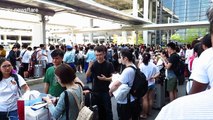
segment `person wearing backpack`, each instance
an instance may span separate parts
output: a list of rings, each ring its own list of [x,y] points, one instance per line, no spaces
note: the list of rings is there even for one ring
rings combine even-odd
[[[133,61],[133,54],[128,49],[124,49],[122,50],[121,51],[121,61],[126,67],[121,74],[119,80],[115,81],[109,91],[109,92],[112,96],[112,93],[118,89],[118,87],[122,85],[122,84],[126,84],[130,87],[132,87],[135,76],[135,71],[136,67],[132,61]],[[133,120],[137,120],[139,119],[140,111],[140,104],[139,99],[138,99],[131,94],[130,94],[122,101],[117,101],[117,108],[118,116],[119,120],[127,120],[131,119]],[[132,65],[135,69],[131,68]]]
[[[143,96],[142,101],[142,105],[143,109],[142,110],[142,115],[141,113],[140,118],[144,118],[143,119],[147,118],[148,115],[152,108],[154,92],[155,84],[155,80],[160,74],[160,72],[156,65],[152,62],[150,62],[151,56],[149,53],[144,53],[142,57],[143,57],[142,63],[139,66],[140,70],[145,74],[146,78],[146,79],[148,82],[148,89],[147,93]]]
[[[4,58],[0,58],[0,99],[0,119],[3,120],[19,120],[18,116],[17,107],[17,101],[19,98],[21,94],[20,92],[21,89],[25,91],[23,92],[26,92],[30,90],[29,86],[27,84],[24,79],[13,70],[13,67],[10,61],[9,61]]]
[[[180,58],[178,54],[176,52],[176,47],[175,43],[171,42],[167,44],[167,51],[169,56],[168,60],[165,56],[162,56],[165,67],[166,70],[167,68],[167,87],[166,89],[169,93],[170,102],[177,98],[177,86],[178,78],[175,71],[178,66],[179,58]]]

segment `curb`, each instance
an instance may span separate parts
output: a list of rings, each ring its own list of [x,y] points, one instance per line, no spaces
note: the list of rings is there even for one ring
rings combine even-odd
[[[43,82],[44,77],[40,77],[42,78],[30,79],[26,79],[26,83],[29,85],[39,84]]]

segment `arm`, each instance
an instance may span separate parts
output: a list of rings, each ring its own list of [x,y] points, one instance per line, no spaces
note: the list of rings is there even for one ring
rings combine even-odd
[[[44,93],[48,94],[49,87],[49,83],[44,83]]]
[[[209,84],[205,84],[195,81],[194,80],[191,88],[189,94],[194,94],[200,92],[205,91],[208,85]]]
[[[90,77],[92,73],[91,70],[91,68],[94,63],[95,62],[90,62],[88,68],[86,72],[86,77]]]
[[[160,72],[156,73],[153,77],[152,75],[151,79],[156,79],[160,74]]]
[[[102,76],[98,76],[96,77],[100,80],[107,81],[111,81],[112,79],[112,75],[111,77],[107,77],[102,74],[100,75]]]
[[[172,65],[172,63],[168,63],[170,62],[166,59],[164,59],[163,62],[165,66],[165,69],[170,69]]]
[[[110,95],[111,94],[116,90],[118,89],[118,88],[122,83],[118,80],[116,81],[115,81],[109,91]]]
[[[21,87],[25,92],[30,91],[30,89],[28,85],[26,84],[22,85]]]

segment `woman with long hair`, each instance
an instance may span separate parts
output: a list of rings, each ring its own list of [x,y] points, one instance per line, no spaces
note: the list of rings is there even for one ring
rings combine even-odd
[[[142,57],[143,57],[142,63],[141,63],[139,67],[141,71],[142,72],[144,73],[148,82],[148,90],[146,94],[144,95],[142,99],[143,99],[142,102],[143,106],[142,104],[143,109],[142,113],[140,117],[143,118],[147,118],[147,116],[149,113],[152,107],[153,101],[153,96],[155,85],[155,80],[159,75],[160,74],[159,70],[156,65],[152,62],[150,62],[151,56],[149,53],[144,53]]]
[[[30,89],[23,78],[19,75],[14,72],[13,67],[10,61],[9,61],[4,58],[0,58],[0,119],[3,120],[18,120],[17,105],[17,101],[20,96],[20,92],[22,91],[18,90],[21,88],[22,89],[26,92],[26,91],[30,90]]]

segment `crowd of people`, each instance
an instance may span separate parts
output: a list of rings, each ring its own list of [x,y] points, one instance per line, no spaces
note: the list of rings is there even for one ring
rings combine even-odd
[[[77,97],[79,102],[83,101],[82,96],[89,93],[84,90],[85,84],[76,76],[76,72],[85,73],[87,83],[92,82],[92,104],[98,106],[98,115],[100,120],[112,120],[113,118],[111,99],[113,92],[117,90],[122,84],[126,84],[131,88],[135,75],[135,71],[130,66],[140,69],[145,75],[148,82],[148,91],[143,97],[137,98],[131,95],[122,101],[117,101],[117,110],[119,120],[135,120],[148,118],[153,105],[153,91],[157,82],[162,82],[166,81],[166,87],[169,97],[170,103],[162,108],[156,119],[212,119],[213,117],[210,111],[213,111],[211,100],[213,99],[212,95],[212,79],[211,74],[213,70],[212,44],[213,22],[213,9],[209,9],[208,15],[210,23],[210,33],[199,40],[194,40],[191,44],[183,45],[177,45],[177,43],[169,42],[165,48],[159,46],[131,45],[118,45],[114,44],[98,45],[87,44],[87,46],[83,45],[49,45],[47,50],[46,45],[42,44],[38,47],[30,48],[27,44],[23,44],[20,51],[20,44],[15,44],[7,56],[3,46],[0,46],[0,96],[5,99],[0,99],[0,118],[5,120],[9,119],[18,120],[17,109],[17,101],[20,96],[19,92],[21,87],[25,92],[31,90],[23,78],[32,77],[35,69],[35,64],[41,64],[44,77],[44,93],[49,94],[55,97],[54,101],[47,96],[42,99],[48,103],[49,110],[54,119],[66,120],[68,116],[70,120],[76,120],[79,111],[77,103],[73,102],[75,98],[74,93]],[[192,94],[177,99],[177,84],[181,85],[185,83],[185,79],[192,83],[187,94]],[[64,100],[65,94],[65,90],[68,94],[69,108],[69,115],[65,112],[66,107]],[[112,80],[113,73],[120,73],[119,79],[113,83],[110,89],[109,85]]]

